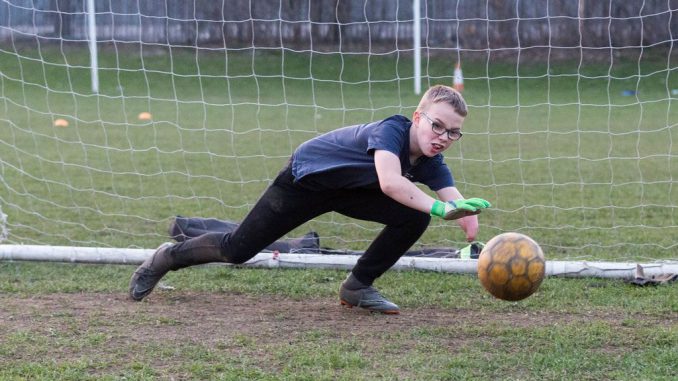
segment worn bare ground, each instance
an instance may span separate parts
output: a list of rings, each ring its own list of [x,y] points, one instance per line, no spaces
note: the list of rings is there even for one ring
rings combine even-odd
[[[142,361],[154,369],[166,369],[177,361],[183,361],[182,355],[175,352],[146,353],[151,348],[169,348],[186,343],[196,343],[205,348],[216,348],[220,354],[229,354],[239,358],[245,356],[261,360],[270,356],[265,349],[302,343],[308,336],[319,332],[330,341],[358,338],[369,347],[380,348],[387,347],[393,356],[404,356],[410,348],[418,345],[416,336],[398,340],[398,347],[390,347],[389,340],[393,335],[419,328],[425,329],[448,328],[460,323],[476,322],[480,325],[505,324],[515,327],[536,327],[598,321],[623,329],[625,317],[600,311],[571,313],[537,312],[496,312],[449,308],[405,308],[400,315],[383,315],[342,307],[335,298],[317,298],[303,301],[282,297],[257,297],[230,293],[156,292],[142,303],[130,301],[124,293],[66,293],[34,295],[0,294],[0,343],[14,340],[27,348],[3,348],[13,360],[25,363],[41,362],[47,359],[61,363],[81,360],[85,356],[90,359],[98,359],[108,365],[96,368],[95,374],[117,373],[134,361]],[[671,326],[675,323],[670,316],[650,316],[642,316],[644,323],[659,326]],[[460,335],[447,338],[441,345],[452,348],[462,348],[470,338]],[[255,349],[245,349],[237,343],[253,339]],[[489,336],[482,340],[495,340]]]
[[[151,368],[154,374],[176,379],[190,379],[195,376],[181,367],[198,347],[216,355],[219,363],[223,357],[256,362],[258,368],[275,373],[281,366],[281,356],[274,351],[299,344],[306,345],[306,341],[320,335],[317,350],[321,350],[323,340],[340,343],[358,340],[364,348],[387,348],[388,355],[405,357],[422,342],[418,334],[407,334],[418,330],[447,332],[457,324],[477,324],[481,329],[471,337],[453,334],[436,341],[436,345],[448,348],[452,353],[479,340],[490,343],[497,338],[483,335],[483,326],[504,325],[515,327],[544,327],[600,321],[623,330],[626,317],[602,311],[569,313],[510,311],[495,312],[456,308],[404,308],[400,315],[383,315],[342,307],[334,297],[298,300],[282,297],[258,297],[227,293],[157,291],[143,302],[130,301],[125,293],[63,293],[34,295],[0,294],[0,351],[15,364],[83,364],[90,364],[89,374],[94,377],[124,374],[136,366]],[[657,316],[634,316],[653,326],[676,326],[675,315]],[[397,336],[397,345],[393,346],[391,340]],[[604,350],[619,351],[614,346]]]
[[[621,325],[626,317],[600,312],[561,313],[511,312],[496,313],[462,309],[430,308],[403,309],[400,315],[373,314],[357,308],[349,309],[341,306],[332,298],[296,300],[282,297],[258,297],[235,294],[221,294],[188,292],[174,293],[157,292],[142,303],[132,302],[123,294],[50,294],[31,297],[8,294],[0,295],[0,319],[5,333],[22,330],[43,331],[60,330],[66,323],[76,329],[85,330],[94,324],[99,331],[114,330],[124,339],[134,341],[141,337],[151,337],[175,340],[191,339],[205,342],[235,335],[254,335],[272,340],[288,339],[305,331],[326,329],[356,335],[363,333],[371,335],[408,329],[414,325],[422,327],[445,327],[461,321],[504,323],[514,326],[541,326],[598,320]],[[643,321],[663,325],[672,323],[653,316],[644,316]],[[172,325],[177,329],[167,329]]]

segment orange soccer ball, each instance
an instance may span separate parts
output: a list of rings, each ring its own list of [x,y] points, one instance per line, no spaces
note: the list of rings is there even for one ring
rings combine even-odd
[[[478,276],[481,283],[488,292],[497,298],[509,301],[516,301],[524,299],[534,293],[540,285],[545,275],[545,259],[541,248],[533,239],[523,234],[512,232],[496,235],[483,247],[478,259]]]

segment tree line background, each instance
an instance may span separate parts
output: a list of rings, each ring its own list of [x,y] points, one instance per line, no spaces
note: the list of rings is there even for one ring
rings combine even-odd
[[[134,42],[194,46],[219,46],[223,48],[260,47],[306,49],[313,50],[386,52],[411,49],[413,44],[413,0],[226,0],[222,1],[202,0],[96,0],[97,39],[101,42]],[[478,50],[565,48],[579,47],[585,49],[629,47],[646,48],[658,46],[671,48],[678,35],[678,0],[659,1],[615,0],[602,1],[584,0],[557,1],[493,0],[482,1],[470,0],[445,1],[441,0],[421,0],[422,46],[431,49],[459,49],[471,52]],[[82,41],[87,39],[86,0],[8,0],[0,2],[0,43],[38,38],[42,42],[59,41]]]

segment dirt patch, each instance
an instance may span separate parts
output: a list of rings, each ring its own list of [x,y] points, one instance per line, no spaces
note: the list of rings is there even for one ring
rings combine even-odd
[[[296,300],[280,297],[257,297],[234,294],[196,293],[191,292],[171,293],[157,292],[143,302],[131,302],[122,294],[55,294],[24,297],[8,294],[0,295],[0,317],[5,333],[26,330],[48,334],[52,331],[70,329],[85,332],[93,329],[101,333],[110,333],[119,339],[128,342],[150,337],[161,340],[196,340],[206,343],[236,336],[256,336],[258,340],[271,341],[290,340],[309,331],[331,331],[341,335],[377,336],[411,329],[413,326],[430,328],[445,327],[462,322],[483,322],[482,324],[509,324],[514,327],[547,326],[595,320],[604,321],[613,326],[622,325],[625,317],[602,312],[560,313],[525,312],[504,312],[500,314],[484,311],[442,308],[404,308],[401,314],[389,316],[371,313],[357,308],[350,309],[340,306],[337,300],[326,298]],[[673,323],[654,316],[642,316],[643,321],[660,325]]]
[[[213,369],[204,379],[225,370],[224,358],[247,370],[250,363],[257,369],[274,374],[287,366],[284,348],[303,347],[307,357],[314,351],[323,351],[326,346],[333,349],[358,347],[362,356],[378,365],[382,356],[406,359],[413,353],[421,353],[427,345],[453,352],[479,345],[493,345],[497,329],[521,327],[549,327],[599,321],[616,329],[627,330],[628,317],[602,311],[568,313],[537,311],[494,311],[487,309],[434,308],[403,308],[401,315],[380,315],[356,308],[350,309],[341,306],[335,298],[317,298],[298,300],[277,296],[255,296],[232,293],[186,292],[156,292],[141,303],[130,301],[125,293],[66,293],[34,295],[0,294],[0,355],[10,360],[16,370],[34,365],[60,368],[71,364],[75,367],[84,366],[91,377],[117,375],[124,378],[132,374],[151,374],[160,378],[189,379],[203,378],[195,366]],[[633,316],[644,326],[674,326],[671,316]],[[628,348],[613,346],[598,349],[615,354]],[[417,377],[404,367],[397,372],[405,379]]]

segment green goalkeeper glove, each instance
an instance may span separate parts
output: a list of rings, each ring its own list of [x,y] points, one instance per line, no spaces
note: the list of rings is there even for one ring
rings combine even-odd
[[[462,199],[446,202],[436,200],[433,205],[430,214],[433,216],[437,216],[447,220],[453,220],[480,213],[482,209],[490,207],[492,205],[487,201],[480,198],[472,198],[468,199]]]

